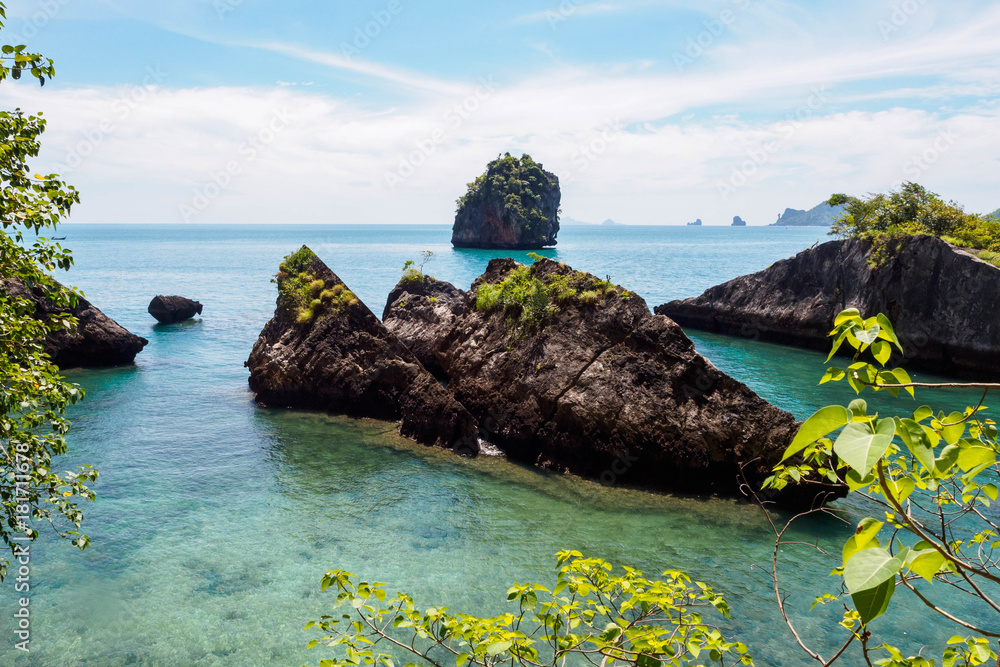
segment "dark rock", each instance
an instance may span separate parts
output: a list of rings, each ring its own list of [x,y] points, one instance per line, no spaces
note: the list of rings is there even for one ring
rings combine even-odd
[[[454,320],[465,313],[467,306],[465,293],[449,283],[424,275],[414,274],[403,279],[389,294],[382,318],[385,325],[407,347],[411,350],[424,367],[441,380],[447,378],[434,355],[437,341],[446,334]]]
[[[158,322],[167,324],[181,322],[202,313],[203,306],[200,302],[179,296],[170,296],[158,295],[152,299],[148,306],[147,310]]]
[[[309,321],[301,321],[302,303],[297,297],[300,288],[308,289],[308,284],[301,282],[298,267],[294,275],[284,272],[278,274],[279,292],[274,317],[264,328],[245,365],[250,369],[249,385],[259,402],[266,405],[312,408],[351,416],[401,421],[400,432],[426,444],[437,444],[471,455],[478,452],[477,424],[473,418],[421,364],[414,355],[370,311],[319,258],[304,247],[296,255],[306,258],[306,274],[310,281],[323,281],[322,293],[305,296],[308,312],[314,314]]]
[[[450,381],[448,388],[478,420],[485,438],[505,451],[510,458],[547,468],[589,476],[606,483],[625,483],[686,492],[740,495],[739,474],[743,465],[749,483],[759,486],[797,431],[795,418],[762,400],[747,387],[719,371],[696,351],[679,326],[667,318],[652,315],[641,297],[547,259],[532,265],[531,275],[547,285],[567,281],[577,293],[549,310],[541,325],[527,330],[516,325],[517,310],[480,311],[474,307],[479,286],[498,283],[521,266],[510,258],[493,260],[465,297],[465,310],[451,310],[455,320],[447,327],[432,319],[423,333],[417,331],[419,319],[401,309],[389,308],[385,317],[388,327],[404,326],[413,331],[406,337],[429,349]],[[788,502],[806,503],[806,490],[797,488],[783,498]],[[401,285],[396,299],[409,298]]]
[[[559,228],[558,214],[561,198],[559,179],[525,154],[520,160],[507,155],[490,163],[485,174],[469,185],[469,192],[460,199],[453,228],[452,244],[456,247],[499,249],[540,249],[547,246],[554,246]],[[515,190],[510,190],[508,186],[513,180],[522,184]]]
[[[734,216],[732,224],[732,226],[747,226],[747,223],[739,216]]]
[[[1000,377],[1000,318],[995,303],[1000,290],[1000,269],[934,237],[923,235],[892,240],[877,249],[870,240],[851,239],[828,242],[776,263],[765,270],[711,288],[700,296],[659,306],[655,312],[670,317],[683,326],[736,335],[747,336],[826,351],[830,349],[828,334],[838,313],[846,308],[858,308],[866,317],[882,312],[891,319],[904,348],[906,365],[929,368],[937,372],[987,380]]]
[[[79,298],[75,307],[69,308],[55,304],[46,298],[44,291],[39,285],[30,290],[18,279],[0,279],[0,287],[18,298],[27,298],[35,302],[37,318],[44,319],[56,314],[69,313],[79,320],[75,332],[60,331],[49,334],[44,343],[45,350],[60,369],[67,369],[77,367],[102,367],[128,364],[133,363],[137,354],[148,344],[148,340],[130,333],[84,298]]]

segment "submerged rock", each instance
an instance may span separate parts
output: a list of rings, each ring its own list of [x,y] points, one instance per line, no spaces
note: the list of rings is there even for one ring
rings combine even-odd
[[[29,290],[24,283],[16,279],[0,279],[0,287],[15,296],[32,300],[36,307],[36,316],[40,319],[47,319],[52,315],[69,313],[79,321],[75,331],[60,331],[49,334],[44,341],[45,350],[60,369],[67,369],[77,367],[102,367],[128,364],[133,363],[136,356],[148,343],[147,339],[132,334],[85,299],[80,296],[75,307],[69,308],[55,304],[46,298],[43,290],[39,286]]]
[[[828,242],[776,263],[765,270],[711,288],[700,296],[659,306],[655,312],[670,317],[683,326],[825,350],[830,348],[829,334],[836,315],[845,308],[857,308],[867,317],[880,312],[889,316],[904,347],[906,364],[930,368],[938,372],[988,380],[1000,376],[1000,318],[995,303],[1000,290],[1000,269],[931,235],[905,237],[875,245],[871,240],[851,239]]]
[[[273,319],[264,327],[245,365],[250,369],[249,385],[260,404],[310,408],[353,416],[399,421],[401,433],[426,444],[438,444],[472,456],[478,451],[477,424],[467,410],[423,367],[411,351],[399,341],[319,258],[305,246],[285,261],[276,279],[279,294]]]
[[[558,178],[526,155],[517,160],[508,154],[489,163],[485,173],[469,184],[467,193],[460,198],[453,228],[452,244],[456,247],[502,249],[537,249],[555,245],[559,226],[558,217],[561,195]]]
[[[203,307],[201,303],[181,296],[170,296],[158,295],[152,299],[148,306],[147,310],[159,323],[177,323],[191,318],[202,313]]]
[[[783,453],[798,427],[793,416],[771,405],[701,357],[677,324],[665,317],[652,315],[642,298],[619,287],[545,258],[528,268],[510,259],[494,259],[465,297],[465,309],[448,310],[454,317],[449,325],[429,318],[421,331],[420,319],[404,308],[388,307],[385,318],[389,328],[406,328],[405,340],[430,352],[449,381],[448,388],[477,419],[486,438],[516,460],[593,477],[605,483],[630,483],[670,490],[739,496],[741,465],[749,482],[758,486]],[[420,298],[397,285],[395,302]]]

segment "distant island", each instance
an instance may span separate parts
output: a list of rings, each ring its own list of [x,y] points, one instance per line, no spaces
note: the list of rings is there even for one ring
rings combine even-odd
[[[807,211],[788,208],[778,217],[777,221],[769,226],[819,226],[828,227],[832,225],[845,209],[841,206],[831,207],[828,203],[824,202]]]
[[[562,217],[560,221],[560,226],[628,226],[622,223],[619,223],[610,218],[605,220],[601,223],[595,223],[587,222],[568,217]]]
[[[747,225],[746,221],[741,218],[741,217],[737,215],[733,219],[732,226],[747,226]]]
[[[687,223],[686,222],[687,226],[702,226],[703,224],[702,220],[699,218],[695,220],[697,221]]]
[[[625,226],[620,223],[615,222],[613,219],[608,218],[601,223],[602,226]]]
[[[987,215],[994,217],[1000,218],[1000,208],[998,208],[998,209]]]

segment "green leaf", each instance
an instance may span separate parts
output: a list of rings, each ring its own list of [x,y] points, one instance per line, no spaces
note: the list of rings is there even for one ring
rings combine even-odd
[[[928,406],[924,405],[914,411],[914,415],[913,417],[914,421],[919,422],[923,421],[923,420],[933,416],[933,410]]]
[[[469,653],[459,653],[456,658],[456,667],[461,667],[468,662],[470,656]]]
[[[636,667],[660,667],[661,661],[656,658],[644,654],[640,654],[637,658],[636,663]]]
[[[880,327],[879,339],[880,338],[896,345],[900,352],[904,352],[895,333],[892,324],[884,314],[880,313],[876,316],[876,320]]]
[[[782,460],[786,460],[805,449],[817,440],[850,423],[851,416],[847,409],[841,406],[829,406],[819,410],[811,416],[803,423],[792,442],[786,450]]]
[[[866,518],[861,521],[856,529],[855,535],[850,538],[845,545],[842,552],[842,560],[845,564],[856,553],[867,548],[877,547],[881,546],[876,538],[884,524],[871,518]]]
[[[894,556],[884,549],[877,548],[863,550],[857,553],[844,565],[844,581],[855,603],[855,607],[861,615],[863,622],[867,623],[885,612],[894,590],[895,578],[903,566],[903,560],[898,556]]]
[[[964,434],[966,426],[965,417],[962,413],[957,412],[953,412],[943,423],[940,430],[942,438],[950,445],[956,444]]]
[[[877,323],[865,329],[860,331],[855,334],[855,337],[864,344],[871,345],[878,339],[881,328]]]
[[[487,650],[488,656],[496,656],[511,648],[512,642],[508,640],[493,642],[488,646]]]
[[[934,575],[938,573],[944,565],[946,561],[945,557],[935,549],[927,549],[929,550],[912,551],[907,555],[906,564],[910,571],[932,583]]]
[[[895,422],[891,419],[883,419],[878,422],[875,432],[867,423],[852,423],[846,426],[834,443],[834,452],[848,465],[862,476],[866,476],[886,452],[895,435]]]
[[[836,316],[834,324],[835,328],[846,322],[854,320],[861,321],[861,315],[859,310],[855,308],[850,308],[842,311]]]
[[[819,383],[821,385],[831,381],[837,381],[842,380],[845,376],[845,372],[839,368],[835,367],[829,367]]]
[[[935,464],[935,452],[920,424],[910,419],[900,419],[897,428],[897,433],[910,452],[928,472],[933,471]]]
[[[982,466],[990,465],[996,462],[997,455],[995,451],[991,448],[979,445],[962,448],[958,452],[957,463],[963,472],[968,472]]]
[[[867,417],[867,402],[862,399],[855,399],[849,404],[848,409],[852,414],[852,421],[859,421]]]
[[[871,351],[876,360],[883,366],[888,362],[892,352],[890,344],[882,340],[878,340],[872,344]]]

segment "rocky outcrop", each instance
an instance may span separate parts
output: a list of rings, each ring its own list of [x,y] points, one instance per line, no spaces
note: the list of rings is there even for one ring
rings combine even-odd
[[[155,318],[158,322],[167,324],[180,322],[201,314],[204,306],[199,302],[180,296],[170,296],[158,295],[152,299],[146,311]]]
[[[63,330],[49,334],[44,341],[44,347],[54,363],[61,369],[80,367],[102,367],[128,364],[133,363],[136,356],[148,343],[147,339],[132,334],[81,296],[74,307],[59,305],[46,298],[44,290],[38,286],[30,289],[18,279],[0,279],[0,288],[17,297],[30,299],[36,306],[36,317],[45,320],[53,315],[70,313],[78,322],[75,331]]]
[[[840,216],[844,210],[844,206],[840,205],[831,207],[828,203],[823,202],[808,211],[787,208],[771,226],[821,226],[830,227]]]
[[[747,224],[745,220],[744,220],[739,216],[734,216],[733,221],[731,226],[747,226]]]
[[[431,355],[449,380],[448,389],[477,418],[484,436],[513,459],[560,471],[569,471],[611,483],[627,483],[679,491],[738,495],[741,465],[751,484],[759,484],[778,460],[798,427],[793,417],[762,400],[746,386],[722,373],[698,353],[678,325],[665,317],[652,315],[641,298],[616,286],[547,259],[525,268],[511,259],[494,259],[464,298],[464,307],[448,308],[448,315],[422,305],[423,295],[398,286],[393,304],[406,300],[406,307],[390,306],[385,313],[386,325]]]
[[[273,406],[304,407],[353,416],[399,421],[401,433],[427,444],[437,444],[470,455],[478,452],[477,424],[468,411],[422,366],[413,353],[392,334],[328,267],[305,246],[285,261],[277,278],[279,294],[273,319],[264,327],[245,365],[250,369],[249,384],[259,403]]]
[[[453,228],[452,245],[462,248],[513,249],[537,249],[555,245],[559,226],[558,218],[561,196],[558,178],[524,154],[519,160],[507,154],[489,164],[485,173],[469,184],[467,193],[458,200],[458,207]]]
[[[703,225],[703,221],[699,218],[694,221],[695,222],[689,222],[685,224],[688,226],[701,226]]]
[[[382,319],[388,330],[398,337],[403,344],[411,350],[424,367],[441,380],[447,377],[437,360],[435,350],[440,339],[444,337],[456,319],[467,311],[466,294],[449,283],[415,272],[406,275],[389,294]]]
[[[745,336],[828,351],[834,316],[846,308],[858,308],[866,317],[882,312],[891,319],[904,348],[906,365],[930,368],[937,372],[987,380],[1000,378],[1000,319],[995,302],[1000,290],[1000,269],[933,236],[911,236],[874,245],[870,240],[851,239],[828,242],[777,263],[763,271],[713,287],[700,296],[659,306],[656,311],[687,327]]]

